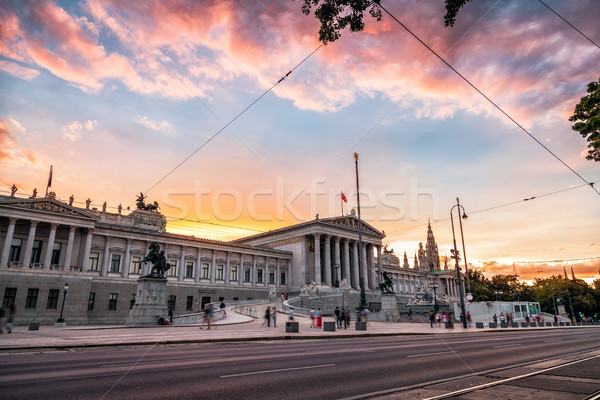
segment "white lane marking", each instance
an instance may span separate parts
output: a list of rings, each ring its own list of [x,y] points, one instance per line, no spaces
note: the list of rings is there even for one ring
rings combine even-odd
[[[447,351],[445,352],[427,353],[423,354],[411,355],[406,356],[406,358],[423,357],[430,356],[434,356],[442,354],[447,354],[456,353],[456,351]]]
[[[323,364],[321,365],[317,365],[301,367],[287,368],[281,369],[267,370],[251,372],[237,374],[233,374],[220,376],[220,378],[226,378],[244,376],[262,374],[278,372],[292,371],[296,370],[311,369],[328,367],[335,366],[335,364]]]
[[[494,346],[494,348],[498,348],[515,347],[522,346],[522,344],[511,344],[507,345],[502,345]]]

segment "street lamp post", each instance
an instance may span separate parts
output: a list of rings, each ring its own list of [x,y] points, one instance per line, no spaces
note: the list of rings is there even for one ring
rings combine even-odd
[[[572,321],[575,321],[576,319],[574,312],[573,306],[569,290],[567,287],[567,292],[570,304],[571,314]]]
[[[360,295],[360,301],[359,306],[361,310],[367,307],[366,299],[366,295],[364,287],[364,277],[362,261],[362,232],[360,206],[360,192],[359,187],[358,164],[358,159],[359,157],[358,153],[354,153],[355,163],[356,178],[357,198],[357,204],[358,226],[359,243],[358,254],[359,275]]]
[[[554,293],[554,287],[550,287],[551,291],[553,304],[554,308],[554,315],[557,316],[558,314],[555,298]]]
[[[65,283],[64,287],[63,288],[63,298],[60,315],[56,322],[58,323],[62,323],[64,322],[63,315],[65,300],[66,296],[68,293],[68,283]]]
[[[498,310],[498,317],[500,313],[501,313],[499,299],[499,295],[502,295],[503,293],[503,291],[495,291],[494,293],[496,297],[497,306]]]
[[[436,291],[438,287],[438,284],[434,282],[434,283],[431,284],[431,286],[434,292],[434,311],[437,313],[439,311],[439,307],[437,302]]]
[[[466,329],[467,325],[465,307],[463,289],[460,267],[459,262],[460,261],[459,252],[457,248],[454,225],[453,218],[453,211],[456,207],[458,211],[459,221],[461,218],[460,211],[462,207],[463,212],[462,219],[467,219],[467,216],[464,207],[460,206],[459,199],[457,196],[457,204],[451,208],[450,217],[451,215],[451,222],[453,238],[453,247],[454,247],[451,251],[453,255],[452,256],[455,260],[455,266],[457,275],[459,294],[461,313],[461,320],[464,328]],[[462,223],[460,224],[461,232],[461,238],[462,236]],[[464,246],[464,238],[463,240],[463,248]],[[466,259],[465,262],[466,265]]]
[[[338,271],[340,268],[339,264],[335,264],[333,268],[334,268],[335,272],[334,286],[335,288],[339,288],[339,283],[340,281],[338,277]]]

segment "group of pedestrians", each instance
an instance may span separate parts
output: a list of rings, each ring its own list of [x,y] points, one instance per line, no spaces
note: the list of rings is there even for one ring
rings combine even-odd
[[[265,313],[264,316],[267,327],[270,327],[272,322],[273,323],[273,327],[277,327],[277,312],[276,307],[266,307]],[[290,320],[294,320],[291,317]],[[264,327],[264,322],[263,325]]]
[[[451,318],[449,313],[445,312],[434,312],[434,310],[430,310],[429,315],[430,322],[430,326],[433,328],[434,323],[436,323],[439,328],[443,322],[444,326],[447,322],[451,322]],[[469,320],[470,317],[470,313],[467,316]]]
[[[319,307],[316,311],[314,307],[313,306],[309,312],[309,316],[311,324],[310,325],[311,328],[322,328],[322,326],[323,310]]]
[[[341,307],[341,309],[338,305],[334,311],[335,321],[336,319],[336,324],[338,328],[342,328],[342,324],[345,330],[346,329],[347,329],[350,324],[350,312],[349,308],[345,307]]]
[[[512,313],[507,313],[501,312],[499,316],[496,314],[493,315],[493,319],[494,323],[498,323],[498,319],[502,325],[502,323],[507,323],[508,325],[512,325],[514,318]],[[527,322],[528,324],[529,322],[529,316],[525,314],[525,318]]]

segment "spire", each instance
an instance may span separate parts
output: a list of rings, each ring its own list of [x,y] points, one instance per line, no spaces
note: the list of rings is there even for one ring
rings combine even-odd
[[[413,268],[416,269],[420,268],[419,267],[419,264],[417,254],[415,254],[414,259],[414,264]]]
[[[448,258],[446,255],[444,258],[444,270],[447,271],[448,271]]]
[[[403,268],[409,268],[409,265],[406,250],[404,253]]]
[[[572,279],[575,280],[576,278],[574,274],[574,271],[572,265],[571,267],[571,271]]]
[[[435,240],[429,219],[428,222],[427,239],[425,251],[426,261],[426,265],[420,267],[430,270],[428,271],[436,271],[440,270],[440,260],[438,248],[437,244]]]

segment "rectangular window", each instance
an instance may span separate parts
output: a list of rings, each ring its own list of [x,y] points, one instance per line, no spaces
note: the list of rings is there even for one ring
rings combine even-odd
[[[237,281],[238,279],[238,267],[236,266],[231,266],[230,279],[232,281]]]
[[[263,269],[258,269],[257,272],[257,281],[258,283],[262,283],[263,281]]]
[[[286,273],[285,271],[281,271],[280,276],[280,284],[282,285],[286,285]]]
[[[113,254],[111,257],[110,271],[109,272],[115,273],[119,273],[120,269],[120,267],[121,255],[117,254]]]
[[[203,263],[202,266],[202,273],[201,278],[204,279],[209,279],[209,264],[207,263]]]
[[[177,264],[178,264],[177,260],[171,260],[170,262],[169,260],[170,268],[168,271],[168,275],[172,277],[176,277],[177,275]]]
[[[130,309],[132,309],[136,302],[136,294],[131,294],[130,299]]]
[[[216,279],[219,280],[223,280],[224,278],[224,266],[222,265],[218,265],[217,268],[217,274]]]
[[[110,293],[109,296],[108,306],[108,310],[115,310],[117,309],[117,305],[118,295],[117,293]]]
[[[141,262],[141,257],[137,256],[133,256],[135,257],[132,257],[131,265],[131,269],[130,270],[132,274],[140,274]]]
[[[46,308],[49,309],[57,309],[57,307],[60,291],[59,289],[50,289],[48,295],[47,303]]]
[[[51,260],[51,265],[58,265],[60,261],[60,256],[62,244],[60,243],[54,243]]]
[[[35,309],[37,304],[37,300],[39,292],[39,289],[35,288],[29,288],[27,294],[25,305],[26,310],[27,309]]]
[[[172,310],[175,310],[176,300],[176,295],[169,295],[168,298],[168,306],[172,308]]]
[[[88,311],[92,311],[94,309],[95,299],[95,292],[90,292],[88,302]]]
[[[42,241],[40,240],[34,240],[32,249],[31,262],[32,263],[39,263],[41,258]]]
[[[269,273],[269,284],[275,284],[275,271],[271,270]]]
[[[250,282],[251,276],[251,269],[249,268],[245,268],[244,271],[244,282]]]
[[[193,262],[189,261],[186,264],[185,278],[193,278],[194,264]]]
[[[186,311],[191,311],[193,308],[193,296],[187,296],[186,305]]]
[[[14,304],[15,302],[16,295],[17,291],[17,288],[13,288],[7,287],[5,289],[4,296],[2,304],[2,308],[7,308]]]
[[[22,243],[22,239],[14,238],[13,237],[9,253],[9,257],[8,261],[11,262],[18,262],[20,258]]]
[[[98,271],[99,259],[99,253],[90,253],[89,258],[89,270],[94,271]]]

